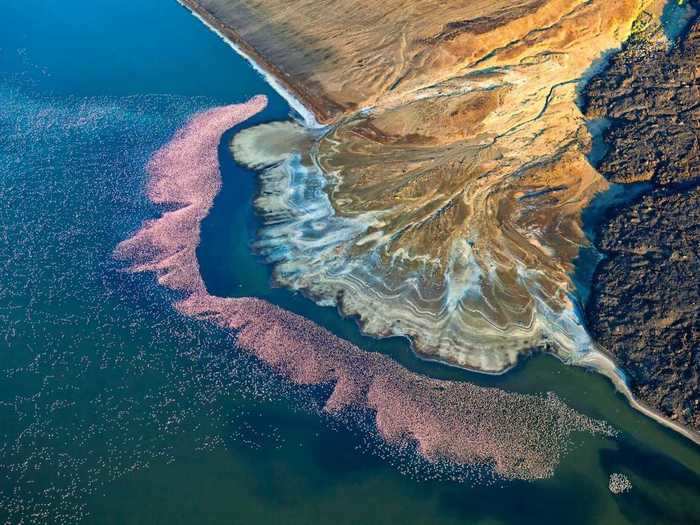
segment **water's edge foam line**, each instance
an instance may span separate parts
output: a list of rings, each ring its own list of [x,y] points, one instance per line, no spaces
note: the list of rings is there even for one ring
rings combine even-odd
[[[672,420],[638,400],[633,394],[627,382],[627,378],[622,370],[608,354],[600,350],[591,350],[575,365],[582,366],[590,369],[608,378],[613,384],[617,391],[621,393],[627,400],[631,407],[660,424],[684,436],[696,444],[700,445],[700,434]]]
[[[201,12],[197,5],[188,0],[175,0],[185,8],[208,28],[216,34],[240,56],[246,60],[256,72],[260,74],[265,80],[302,118],[305,126],[312,129],[320,129],[326,126],[318,122],[315,114],[310,110],[289,90],[285,88],[278,78],[269,72],[263,67],[251,56],[242,49],[239,45],[229,38],[210,21],[205,14]]]

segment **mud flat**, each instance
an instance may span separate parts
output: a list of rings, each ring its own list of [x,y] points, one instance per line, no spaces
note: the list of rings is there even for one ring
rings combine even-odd
[[[286,82],[274,65],[268,62],[251,47],[241,40],[239,36],[228,27],[224,25],[196,1],[192,0],[177,0],[180,4],[189,9],[191,13],[216,33],[240,55],[248,61],[255,70],[264,76],[266,80],[287,102],[303,119],[306,126],[310,128],[322,127],[316,119],[316,114],[321,114],[321,108],[315,106],[314,101],[302,92],[296,91],[294,87]],[[311,112],[307,107],[315,108]]]
[[[591,297],[585,311],[592,335],[625,369],[632,394],[651,409],[676,423],[691,428],[696,442],[700,428],[700,237],[698,229],[700,221],[700,88],[698,65],[700,61],[700,23],[697,19],[698,4],[693,1],[687,9],[693,16],[690,25],[672,46],[655,28],[641,29],[612,60],[608,68],[592,80],[587,91],[587,113],[592,117],[609,118],[612,123],[604,137],[611,147],[599,166],[600,172],[610,181],[623,184],[646,181],[649,188],[632,203],[614,210],[601,225],[596,235],[598,248],[605,256],[594,276]]]

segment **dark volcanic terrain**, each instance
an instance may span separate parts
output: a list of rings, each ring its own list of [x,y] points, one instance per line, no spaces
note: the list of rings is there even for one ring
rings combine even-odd
[[[589,327],[594,338],[619,361],[628,374],[633,392],[640,400],[674,420],[700,431],[700,188],[700,21],[697,16],[673,48],[657,35],[642,28],[612,60],[608,68],[589,83],[586,95],[586,110],[588,118],[607,118],[612,122],[604,138],[611,148],[598,169],[608,180],[615,183],[650,182],[650,189],[634,202],[616,210],[601,224],[596,236],[598,248],[606,256],[595,272],[587,313]]]

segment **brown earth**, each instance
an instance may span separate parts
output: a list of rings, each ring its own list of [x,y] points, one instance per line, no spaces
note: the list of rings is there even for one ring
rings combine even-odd
[[[613,123],[604,138],[612,147],[598,168],[608,180],[619,183],[650,182],[651,188],[635,202],[613,212],[598,230],[597,245],[606,257],[595,272],[590,300],[586,312],[591,334],[617,359],[628,374],[632,391],[643,402],[679,423],[700,430],[700,47],[700,22],[696,19],[675,47],[671,48],[653,33],[643,31],[629,41],[604,72],[591,81],[586,92],[588,117],[608,117]]]

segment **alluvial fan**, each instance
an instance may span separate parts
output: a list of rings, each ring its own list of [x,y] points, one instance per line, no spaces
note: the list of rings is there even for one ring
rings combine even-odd
[[[581,227],[581,212],[607,183],[586,160],[592,142],[577,103],[579,87],[607,52],[620,46],[645,8],[657,14],[661,1],[557,0],[417,2],[399,0],[371,3],[350,0],[332,8],[310,7],[308,0],[262,0],[252,6],[244,0],[187,0],[189,4],[263,65],[311,108],[327,128],[310,130],[302,141],[299,128],[277,124],[246,130],[233,140],[238,161],[264,170],[257,207],[264,221],[256,248],[275,265],[275,280],[326,305],[338,305],[344,314],[358,318],[365,333],[408,336],[419,353],[486,372],[501,372],[514,365],[521,353],[543,346],[574,362],[593,347],[581,321],[572,276],[574,260],[587,241]],[[261,143],[290,141],[287,148],[269,149]]]

